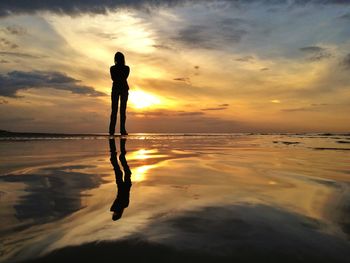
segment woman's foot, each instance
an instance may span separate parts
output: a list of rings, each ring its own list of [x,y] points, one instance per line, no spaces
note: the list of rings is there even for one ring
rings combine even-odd
[[[121,131],[121,135],[128,135],[127,131],[126,130],[122,130],[124,131]]]

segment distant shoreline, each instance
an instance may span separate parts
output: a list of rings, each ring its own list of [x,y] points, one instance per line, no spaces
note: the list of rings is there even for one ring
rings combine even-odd
[[[106,133],[107,134],[89,133],[71,133],[73,134],[67,133],[50,133],[30,132],[13,132],[4,130],[0,130],[0,138],[7,137],[80,137],[91,136],[106,137],[110,136]]]
[[[324,132],[316,133],[278,133],[280,132],[272,133],[259,133],[261,132],[253,133],[249,132],[245,133],[243,132],[221,133],[199,133],[186,132],[182,133],[134,133],[127,135],[132,137],[135,136],[153,136],[151,135],[160,136],[224,136],[235,135],[233,136],[242,135],[279,135],[302,136],[319,136],[323,137],[334,136],[350,136],[350,132],[346,133],[328,133]],[[60,133],[38,132],[15,132],[3,130],[0,130],[0,138],[49,138],[47,137],[54,138],[81,137],[110,137],[108,133]],[[122,136],[118,133],[113,136],[117,137]]]

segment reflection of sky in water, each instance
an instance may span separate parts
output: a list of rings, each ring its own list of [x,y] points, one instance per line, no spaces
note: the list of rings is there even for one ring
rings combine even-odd
[[[291,138],[287,136],[244,136],[231,138],[175,138],[127,139],[126,158],[132,172],[132,187],[130,193],[130,203],[119,221],[113,222],[109,209],[117,193],[113,168],[110,162],[108,143],[104,140],[1,142],[0,149],[7,150],[7,156],[2,150],[1,159],[7,162],[1,173],[1,250],[2,260],[23,259],[43,254],[55,249],[107,240],[119,241],[120,246],[126,240],[145,242],[152,252],[152,246],[161,245],[169,249],[201,251],[216,256],[249,255],[243,251],[255,251],[258,256],[278,250],[281,257],[288,257],[296,251],[306,259],[317,258],[342,261],[349,253],[349,199],[349,150],[316,150],[311,147],[313,138]],[[323,148],[334,148],[328,138],[315,138]],[[285,141],[299,141],[299,145],[280,143]],[[119,142],[117,138],[117,154],[119,155]]]

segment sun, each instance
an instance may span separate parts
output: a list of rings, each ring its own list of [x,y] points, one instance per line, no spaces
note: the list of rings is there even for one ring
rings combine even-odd
[[[129,101],[132,107],[136,109],[142,109],[151,107],[157,105],[161,103],[161,99],[157,96],[150,93],[145,92],[141,90],[133,90],[129,92]]]

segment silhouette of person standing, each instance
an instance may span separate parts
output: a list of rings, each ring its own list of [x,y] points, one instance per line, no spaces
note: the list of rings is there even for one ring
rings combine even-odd
[[[128,97],[128,93],[129,87],[127,81],[128,75],[129,77],[130,68],[125,64],[125,60],[124,56],[121,52],[117,52],[114,57],[115,65],[110,67],[110,72],[111,78],[113,82],[111,97],[112,102],[111,107],[111,115],[110,120],[109,133],[111,136],[114,135],[117,118],[119,99],[120,99],[120,131],[121,135],[126,135],[128,134],[125,128],[126,114],[126,110]]]
[[[115,178],[117,186],[117,194],[115,199],[110,209],[111,213],[113,211],[112,220],[115,221],[121,218],[125,208],[127,208],[129,204],[130,193],[130,189],[132,185],[131,178],[131,171],[129,167],[125,156],[126,154],[125,143],[126,145],[126,138],[120,138],[120,151],[119,160],[122,165],[123,171],[122,171],[118,163],[116,148],[115,142],[114,138],[109,140],[110,152],[110,161],[113,167],[115,174]],[[124,179],[123,176],[123,172],[124,170]]]

